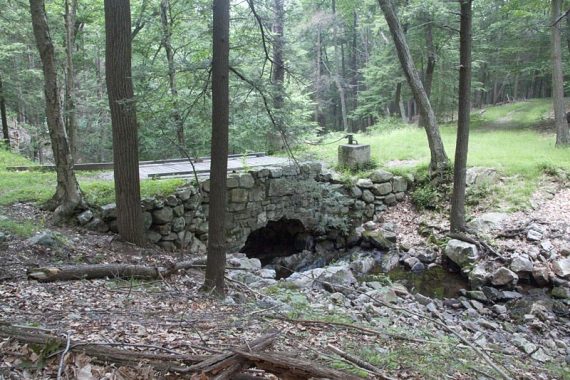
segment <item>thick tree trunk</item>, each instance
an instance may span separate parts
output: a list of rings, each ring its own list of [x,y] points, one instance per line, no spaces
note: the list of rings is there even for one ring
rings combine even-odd
[[[65,37],[66,51],[66,64],[65,87],[65,126],[68,138],[69,147],[74,161],[77,160],[77,128],[75,104],[75,80],[73,60],[73,51],[75,44],[75,29],[77,6],[77,0],[65,0],[65,19],[66,33]]]
[[[140,245],[144,243],[142,211],[140,201],[140,190],[137,127],[136,111],[131,70],[131,23],[130,4],[129,0],[104,0],[105,17],[106,47],[106,80],[112,123],[114,170],[115,193],[117,208],[117,224],[120,236],[127,241]]]
[[[162,0],[160,5],[161,21],[163,38],[162,43],[165,49],[168,67],[169,86],[173,102],[172,116],[176,130],[177,142],[181,147],[185,147],[185,142],[184,125],[178,102],[178,95],[176,77],[176,68],[174,58],[174,50],[171,43],[172,29],[172,22],[170,0]]]
[[[564,94],[564,79],[561,56],[561,40],[560,23],[554,23],[560,16],[561,6],[562,0],[551,0],[551,19],[554,24],[551,26],[552,52],[552,95],[554,111],[556,131],[556,147],[568,146],[570,143],[570,135],[568,123],[566,118]]]
[[[225,293],[224,281],[225,264],[226,260],[225,237],[226,180],[227,172],[228,140],[229,110],[229,83],[228,79],[229,71],[229,0],[214,0],[213,15],[213,50],[212,73],[212,127],[211,160],[211,185],[209,209],[209,219],[208,254],[204,289],[213,290],[222,297]]]
[[[57,81],[57,72],[54,47],[51,39],[43,0],[30,0],[30,7],[35,38],[42,62],[45,85],[46,115],[49,133],[56,167],[57,181],[56,193],[48,205],[55,209],[54,216],[56,222],[60,222],[73,215],[77,207],[82,206],[83,202],[82,196],[73,168],[74,164],[68,142],[64,125]]]
[[[10,141],[9,130],[8,126],[6,109],[2,78],[0,75],[0,116],[2,125],[3,139],[5,145],[9,150],[10,146]]]
[[[459,80],[458,113],[458,124],[454,168],[454,183],[451,203],[450,228],[452,232],[456,232],[465,230],[465,207],[466,173],[469,136],[470,111],[471,91],[471,55],[472,37],[471,33],[472,17],[472,0],[461,0],[461,7],[460,38],[460,65]]]
[[[422,117],[426,120],[426,124],[425,128],[431,155],[430,167],[430,171],[434,174],[442,175],[448,167],[449,163],[439,131],[436,119],[428,97],[416,69],[403,32],[399,22],[392,6],[390,0],[378,0],[390,29],[396,48],[401,65],[410,87],[418,104]]]

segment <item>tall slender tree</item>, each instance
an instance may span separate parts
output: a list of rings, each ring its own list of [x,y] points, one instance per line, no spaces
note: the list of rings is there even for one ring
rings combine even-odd
[[[551,0],[551,17],[552,23],[551,27],[552,71],[552,95],[554,112],[556,129],[556,147],[564,147],[570,145],[570,135],[569,126],[566,118],[564,94],[564,76],[562,67],[561,50],[560,13],[562,0]]]
[[[142,211],[140,201],[140,190],[137,127],[136,111],[131,69],[131,23],[130,0],[104,0],[106,43],[106,80],[112,123],[114,170],[115,193],[117,208],[117,224],[120,236],[127,241],[140,245],[144,243]]]
[[[204,290],[212,290],[220,296],[225,294],[224,284],[225,262],[226,264],[225,213],[227,193],[226,186],[228,149],[229,101],[229,27],[230,21],[229,0],[213,0],[213,49],[212,72],[212,129],[211,152],[211,177],[208,231],[208,250]]]
[[[77,125],[75,105],[75,76],[73,60],[73,56],[76,32],[75,31],[76,26],[77,0],[65,0],[64,9],[65,7],[65,29],[66,59],[65,82],[65,102],[64,100],[65,114],[64,120],[68,138],[69,146],[72,156],[76,161],[77,157]]]
[[[7,115],[6,110],[4,93],[3,88],[3,84],[1,74],[0,77],[0,114],[2,126],[3,138],[5,144],[8,149],[10,146],[9,127],[8,129]]]
[[[424,127],[426,132],[431,155],[430,170],[433,174],[442,175],[449,166],[449,162],[441,137],[433,109],[416,68],[412,57],[403,31],[390,0],[378,0],[380,6],[387,22],[394,41],[397,53],[400,63],[418,106],[421,115],[425,123]]]
[[[466,168],[468,151],[471,95],[471,72],[472,28],[472,0],[461,0],[460,25],[460,55],[458,109],[458,123],[456,143],[454,170],[454,183],[451,204],[450,225],[451,231],[461,231],[465,230],[465,202],[466,180]]]
[[[83,198],[73,169],[74,163],[68,142],[63,120],[62,109],[59,97],[59,89],[57,79],[57,69],[55,61],[55,52],[51,37],[46,14],[44,0],[29,0],[35,39],[41,57],[44,79],[44,86],[46,106],[46,115],[49,133],[56,167],[57,181],[56,193],[47,205],[50,209],[54,209],[54,218],[57,223],[73,215],[77,208],[83,205]]]
[[[185,143],[184,122],[179,107],[176,66],[175,61],[175,51],[172,45],[172,35],[173,21],[170,0],[162,0],[160,4],[160,8],[162,31],[162,44],[165,49],[168,67],[169,84],[173,107],[171,113],[176,129],[177,142],[181,147],[185,147]]]

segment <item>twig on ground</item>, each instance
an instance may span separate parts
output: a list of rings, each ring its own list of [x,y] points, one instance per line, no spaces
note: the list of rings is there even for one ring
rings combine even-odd
[[[64,350],[62,351],[58,369],[57,376],[57,380],[61,380],[63,371],[64,369],[65,357],[67,353],[68,353],[70,349],[71,339],[71,332],[66,332],[68,333],[64,334],[66,338],[66,346]]]
[[[350,354],[336,347],[329,343],[326,347],[344,359],[357,366],[366,370],[370,371],[376,375],[380,377],[380,379],[385,380],[393,380],[393,379],[384,374],[382,370],[365,361]]]

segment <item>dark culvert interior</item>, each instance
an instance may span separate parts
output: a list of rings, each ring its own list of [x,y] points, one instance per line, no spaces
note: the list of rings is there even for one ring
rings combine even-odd
[[[259,258],[263,266],[271,263],[275,258],[289,256],[301,252],[306,249],[311,250],[311,245],[313,240],[311,236],[305,228],[302,222],[296,219],[291,219],[283,218],[276,221],[269,221],[266,226],[252,232],[249,236],[244,246],[241,251],[251,258]]]

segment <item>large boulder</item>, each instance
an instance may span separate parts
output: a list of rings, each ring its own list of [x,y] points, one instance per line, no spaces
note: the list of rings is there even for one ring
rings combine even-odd
[[[390,181],[394,176],[393,175],[393,174],[384,170],[378,169],[380,170],[375,170],[369,177],[372,182],[377,183],[382,183]]]
[[[478,250],[476,245],[459,240],[455,239],[451,239],[447,244],[444,251],[445,254],[449,259],[460,267],[463,268],[471,266],[478,260],[479,256]]]
[[[26,240],[26,243],[31,246],[41,246],[49,248],[54,248],[60,244],[56,235],[54,232],[48,230],[39,232],[30,238]]]

